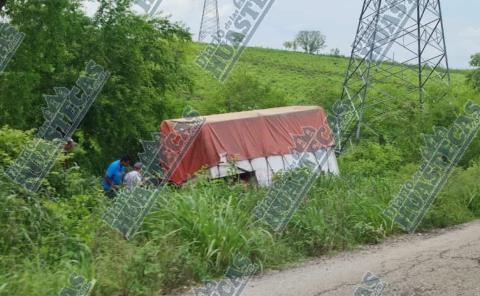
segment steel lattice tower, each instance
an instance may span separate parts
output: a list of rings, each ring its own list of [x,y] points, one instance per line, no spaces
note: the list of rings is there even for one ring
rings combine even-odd
[[[204,3],[199,35],[199,42],[202,42],[213,36],[218,34],[219,30],[219,21],[218,4],[218,0],[205,0]]]
[[[333,127],[338,149],[342,150],[344,144],[355,131],[355,141],[360,140],[360,130],[366,119],[376,118],[380,115],[384,115],[393,110],[386,110],[385,103],[389,101],[397,101],[402,98],[391,94],[381,89],[381,84],[387,81],[405,90],[404,95],[419,91],[419,99],[422,104],[426,84],[432,80],[440,81],[449,84],[450,78],[440,0],[364,0],[356,35],[352,48],[351,56],[344,82],[341,100],[336,103],[333,109]]]

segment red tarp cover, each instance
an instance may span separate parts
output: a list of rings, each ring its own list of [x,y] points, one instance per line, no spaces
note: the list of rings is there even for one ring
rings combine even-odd
[[[294,144],[291,136],[303,134],[303,128],[310,127],[317,129],[321,129],[317,141],[316,149],[334,146],[334,141],[329,128],[325,111],[321,107],[313,106],[294,106],[242,112],[205,116],[206,120],[198,136],[188,150],[170,180],[179,185],[187,180],[196,172],[203,167],[210,167],[220,164],[220,154],[226,154],[228,159],[245,160],[276,155],[282,155],[291,154]],[[177,123],[185,122],[181,119],[163,121],[160,128],[163,135],[167,135],[173,131],[173,126]]]

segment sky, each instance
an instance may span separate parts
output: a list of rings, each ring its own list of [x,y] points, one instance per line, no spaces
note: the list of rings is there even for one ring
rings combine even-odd
[[[320,30],[327,38],[327,48],[323,51],[328,52],[333,48],[339,48],[342,55],[350,55],[351,45],[354,39],[363,0],[276,0],[268,14],[263,21],[248,46],[258,46],[272,48],[282,48],[283,42],[293,40],[297,32],[301,30]],[[449,62],[451,68],[469,68],[470,55],[480,51],[480,0],[441,0]],[[160,15],[169,16],[172,20],[184,23],[197,39],[202,14],[203,0],[162,0]],[[220,19],[228,19],[233,11],[233,0],[218,0]],[[94,9],[94,4],[89,4],[86,9],[90,14]]]

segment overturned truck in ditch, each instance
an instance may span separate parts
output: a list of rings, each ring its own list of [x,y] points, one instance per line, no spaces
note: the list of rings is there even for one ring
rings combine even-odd
[[[272,184],[272,177],[280,171],[294,168],[299,164],[295,160],[295,154],[304,153],[309,162],[317,164],[319,170],[338,175],[339,171],[335,155],[333,151],[335,144],[325,111],[319,106],[293,106],[241,112],[213,115],[203,117],[203,122],[188,148],[181,155],[175,169],[172,173],[169,181],[177,184],[181,184],[193,177],[201,168],[207,168],[211,178],[222,178],[234,175],[247,176],[254,179],[261,186],[268,186]],[[161,122],[161,134],[166,135],[175,130],[175,126],[188,123],[188,119],[174,119]]]

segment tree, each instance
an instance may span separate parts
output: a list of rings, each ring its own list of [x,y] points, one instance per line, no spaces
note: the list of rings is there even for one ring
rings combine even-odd
[[[242,43],[245,38],[245,34],[237,32],[235,32],[230,35],[231,36],[230,39],[232,43],[234,46],[238,46]]]
[[[293,42],[289,41],[287,41],[283,43],[283,46],[288,50],[293,48]]]
[[[136,154],[140,149],[139,139],[150,139],[151,132],[158,131],[160,120],[180,115],[170,113],[169,94],[190,91],[192,84],[186,68],[186,54],[192,38],[184,27],[163,18],[148,19],[134,14],[130,9],[133,0],[100,0],[98,10],[94,18],[87,17],[82,8],[82,0],[10,0],[2,12],[18,30],[26,35],[4,74],[0,76],[0,125],[7,124],[15,128],[24,129],[38,128],[44,121],[41,110],[46,104],[41,94],[52,94],[54,87],[72,87],[90,59],[104,67],[111,75],[74,136],[86,150],[90,163],[102,171],[107,162],[125,153]],[[89,164],[82,163],[83,168]]]
[[[340,49],[336,48],[332,48],[331,50],[331,54],[334,56],[340,56]]]
[[[295,39],[295,41],[306,53],[313,54],[317,53],[326,46],[326,37],[319,31],[300,31],[297,35]]]
[[[467,76],[467,82],[476,90],[480,92],[480,53],[477,53],[471,57],[470,65],[476,69],[472,70]]]
[[[292,49],[295,51],[297,51],[298,45],[296,41],[294,40],[292,43]]]

